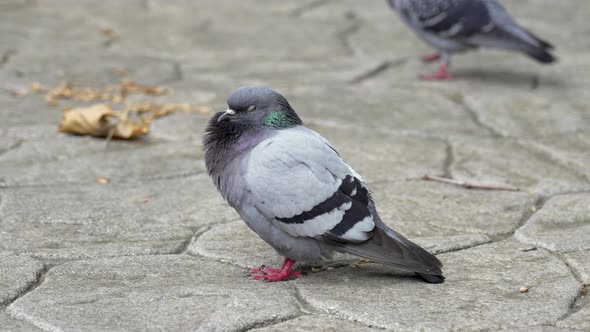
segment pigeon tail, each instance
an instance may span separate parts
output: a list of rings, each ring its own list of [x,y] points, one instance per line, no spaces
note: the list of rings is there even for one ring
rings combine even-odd
[[[436,275],[424,274],[416,272],[416,274],[426,282],[429,283],[433,284],[437,284],[444,283],[445,279],[446,278],[442,275]]]
[[[557,59],[544,48],[538,48],[534,49],[526,50],[525,53],[530,57],[536,60],[541,63],[547,64],[552,63],[554,63]]]
[[[534,40],[536,45],[531,45],[524,51],[527,55],[536,60],[542,63],[548,64],[557,61],[556,57],[553,56],[549,51],[554,49],[554,46],[550,43],[538,37],[526,29],[522,29],[530,38]]]
[[[389,265],[416,272],[421,278],[430,283],[440,283],[444,281],[442,274],[442,263],[434,256],[421,247],[402,236],[388,227],[377,217],[375,220],[376,225],[371,239],[359,244],[345,243],[330,241],[330,244],[334,246],[336,250],[366,258],[379,263]]]

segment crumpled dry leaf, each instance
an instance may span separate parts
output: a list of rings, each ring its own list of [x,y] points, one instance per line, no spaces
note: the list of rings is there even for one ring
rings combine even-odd
[[[133,138],[148,133],[151,124],[155,119],[178,112],[201,113],[210,113],[209,107],[194,107],[188,104],[166,104],[162,105],[149,103],[134,104],[127,107],[122,111],[115,111],[109,105],[103,104],[99,104],[88,107],[73,109],[64,109],[62,120],[59,126],[59,131],[67,133],[100,137],[127,139]]]
[[[74,109],[65,109],[59,127],[60,132],[101,137],[107,137],[127,139],[139,136],[148,133],[151,120],[141,119],[131,120],[128,113],[115,111],[108,105],[104,104],[98,104],[93,106]]]

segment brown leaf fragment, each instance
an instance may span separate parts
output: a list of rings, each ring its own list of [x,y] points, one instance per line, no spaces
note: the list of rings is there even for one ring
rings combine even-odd
[[[100,177],[96,179],[96,182],[99,184],[106,184],[110,183],[110,179],[109,179],[105,177]]]
[[[31,92],[37,93],[41,93],[45,91],[46,90],[41,83],[37,82],[33,82],[32,84],[31,82],[30,88],[29,88]]]
[[[57,87],[47,92],[45,97],[47,104],[52,106],[56,105],[59,99],[64,99],[80,101],[109,101],[113,103],[123,103],[129,94],[144,94],[156,96],[167,94],[168,90],[165,88],[157,86],[142,85],[127,79],[123,79],[117,84],[104,86],[100,88],[84,87],[74,87],[70,82],[63,82]]]

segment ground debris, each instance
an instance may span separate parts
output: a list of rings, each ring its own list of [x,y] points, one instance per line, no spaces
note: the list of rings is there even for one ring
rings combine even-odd
[[[422,180],[451,184],[463,187],[467,189],[479,189],[490,190],[513,191],[519,191],[518,188],[510,185],[506,185],[486,184],[472,182],[453,179],[442,177],[430,175],[424,175]]]
[[[74,108],[67,108],[63,110],[63,115],[58,131],[66,133],[99,137],[126,139],[137,137],[148,133],[151,124],[155,119],[178,112],[195,113],[209,113],[209,108],[205,107],[196,107],[186,104],[165,104],[161,105],[148,102],[132,104],[120,111],[114,110],[110,105],[104,104],[98,104],[88,107]]]
[[[84,87],[74,87],[72,83],[66,81],[54,88],[48,91],[45,97],[47,104],[55,107],[60,99],[79,101],[96,101],[111,102],[116,104],[121,103],[131,94],[145,94],[155,96],[168,94],[168,90],[162,87],[153,85],[142,85],[128,79],[124,78],[117,84],[112,84],[100,88]]]

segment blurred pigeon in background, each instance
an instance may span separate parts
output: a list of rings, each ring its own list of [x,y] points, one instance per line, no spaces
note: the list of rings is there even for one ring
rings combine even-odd
[[[366,185],[361,177],[344,161],[333,147],[319,134],[303,126],[301,120],[284,97],[272,90],[262,87],[242,87],[233,92],[228,100],[228,111],[216,113],[211,119],[204,138],[205,161],[208,172],[221,194],[238,213],[250,228],[286,258],[281,268],[264,267],[251,269],[252,278],[258,280],[279,281],[301,276],[299,272],[291,270],[296,261],[312,263],[325,258],[330,258],[335,251],[348,253],[415,272],[428,283],[442,283],[444,279],[441,269],[442,264],[436,257],[388,227],[381,221]]]
[[[522,52],[542,63],[551,63],[557,60],[548,52],[554,47],[549,43],[544,41],[517,24],[497,0],[388,0],[389,4],[397,11],[405,22],[423,39],[430,45],[439,50],[439,53],[422,58],[426,62],[441,60],[440,68],[437,73],[421,76],[426,80],[439,80],[452,79],[447,70],[451,54],[481,47],[495,48]]]

